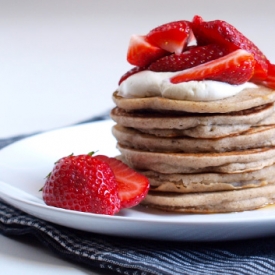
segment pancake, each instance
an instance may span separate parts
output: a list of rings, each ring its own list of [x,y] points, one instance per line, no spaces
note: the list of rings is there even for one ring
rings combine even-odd
[[[275,183],[275,166],[272,165],[259,170],[254,171],[245,173],[227,174],[221,173],[209,173],[187,174],[165,174],[152,171],[140,171],[150,180],[150,190],[154,191],[165,192],[183,193],[206,192],[232,190],[256,187],[263,186],[271,183]]]
[[[274,109],[275,94],[273,90],[260,86],[254,89],[246,89],[234,96],[225,99],[208,102],[182,101],[158,97],[138,98],[122,98],[115,92],[112,97],[117,106],[111,111],[111,117],[117,124],[111,129],[117,141],[117,147],[121,154],[120,158],[129,166],[148,177],[150,184],[150,191],[142,202],[146,206],[174,212],[191,213],[217,213],[241,211],[256,209],[275,202],[275,114]]]
[[[230,97],[220,100],[205,102],[199,101],[190,101],[169,99],[160,97],[136,98],[124,98],[119,96],[117,92],[113,92],[113,100],[118,107],[128,111],[131,110],[164,110],[183,111],[193,113],[226,113],[243,110],[249,109],[254,107],[271,103],[275,101],[275,95],[274,90],[261,86],[258,87],[246,89],[234,96]]]
[[[226,114],[204,114],[182,113],[177,113],[171,112],[167,113],[149,112],[133,112],[129,113],[119,108],[114,108],[111,113],[111,117],[120,125],[137,129],[142,132],[153,135],[163,137],[172,137],[187,136],[197,138],[219,138],[244,132],[248,130],[253,126],[260,125],[275,125],[275,113],[273,103],[260,106],[237,112],[233,112]]]
[[[151,190],[142,202],[143,205],[167,211],[189,213],[213,213],[234,212],[258,209],[267,205],[275,202],[275,184],[269,184],[265,186],[254,188],[243,189],[231,191],[226,191],[208,192],[184,194],[165,192],[152,192]]]
[[[158,129],[137,129],[141,132],[160,137],[180,137],[184,136],[196,138],[200,139],[205,138],[220,138],[232,135],[241,134],[244,132],[249,130],[252,126],[248,125],[229,125],[231,126],[223,125],[211,125],[207,126],[198,126],[193,128],[181,130],[175,129],[166,129],[162,130]]]
[[[250,125],[248,126],[259,124],[262,120],[264,125],[275,124],[275,118],[270,116],[275,115],[274,110],[274,104],[270,104],[262,105],[246,110],[221,114],[213,113],[215,114],[201,114],[181,112],[149,112],[143,111],[137,112],[127,112],[124,110],[116,107],[111,112],[111,117],[114,121],[123,126],[141,129],[178,129],[180,130],[193,128],[197,126],[226,125],[226,126],[233,125]]]
[[[167,153],[143,151],[138,150],[126,147],[118,143],[117,148],[121,153],[126,163],[127,164],[137,170],[151,170],[156,172],[169,174],[180,173],[196,173],[209,172],[232,173],[242,173],[261,169],[264,167],[269,166],[275,163],[275,147],[266,147],[254,149],[250,149],[241,151],[234,151],[219,153]]]
[[[253,127],[246,131],[237,135],[233,135],[222,138],[192,138],[184,136],[178,137],[158,137],[154,135],[145,134],[132,128],[127,128],[116,124],[112,129],[113,134],[119,143],[126,147],[133,148],[138,150],[156,152],[185,152],[189,153],[206,152],[220,152],[244,150],[255,148],[275,146],[275,125],[269,126],[263,126]]]

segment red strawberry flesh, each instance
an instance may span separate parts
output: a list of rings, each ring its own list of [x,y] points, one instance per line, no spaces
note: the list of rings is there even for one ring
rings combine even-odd
[[[145,197],[148,192],[149,188],[149,182],[147,178],[143,175],[139,173],[132,169],[121,161],[115,158],[109,158],[102,155],[94,156],[101,160],[106,162],[112,169],[115,175],[118,185],[118,193],[120,198],[121,204],[121,208],[129,208],[135,206],[141,202]]]
[[[178,55],[174,54],[161,58],[151,64],[148,68],[149,70],[159,72],[172,72],[184,70],[210,61],[221,57],[229,53],[228,49],[222,46],[215,44],[204,46],[193,46],[188,49],[182,53]]]
[[[268,74],[266,79],[262,81],[255,80],[253,80],[257,83],[261,85],[263,85],[269,88],[274,89],[275,89],[275,64],[271,64],[271,62],[268,67]]]
[[[205,79],[225,82],[236,85],[241,84],[249,80],[253,74],[255,61],[253,55],[243,50],[237,50],[222,57],[186,70],[180,72],[169,80],[175,84],[177,83],[190,81],[193,80],[205,80]]]
[[[158,47],[152,45],[147,41],[145,36],[133,35],[130,40],[130,42],[127,54],[127,61],[131,64],[135,66],[141,67],[145,67],[152,63],[154,61],[168,54],[168,52]]]
[[[188,21],[181,20],[183,21],[177,21],[168,23],[155,28],[148,33],[146,37],[148,42],[154,45],[171,53],[173,53],[180,54],[186,46],[189,40],[190,30],[191,30],[190,25],[192,24]]]
[[[197,40],[198,45],[205,45],[214,43],[225,46],[233,51],[237,49],[243,49],[253,54],[255,61],[255,65],[254,78],[260,79],[264,80],[267,76],[268,66],[268,61],[265,56],[254,43],[247,38],[239,31],[234,27],[228,23],[221,20],[217,20],[206,22],[199,16],[194,16],[192,23],[192,28]]]
[[[125,80],[132,75],[145,70],[148,68],[146,67],[135,67],[133,68],[125,73],[126,74],[122,75],[118,83],[119,86],[124,80]]]

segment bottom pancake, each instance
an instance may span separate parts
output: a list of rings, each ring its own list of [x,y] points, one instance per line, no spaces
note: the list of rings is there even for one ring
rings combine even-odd
[[[162,192],[156,192],[150,191],[146,197],[142,202],[143,205],[167,211],[187,213],[216,213],[237,212],[257,209],[273,203],[275,202],[275,184],[270,184],[265,186],[260,187],[229,191],[212,192],[202,193],[193,193],[185,194]]]

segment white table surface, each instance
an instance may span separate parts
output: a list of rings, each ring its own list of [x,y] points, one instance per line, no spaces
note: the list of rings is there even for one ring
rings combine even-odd
[[[166,22],[184,19],[189,20],[196,14],[200,15],[206,20],[222,19],[232,24],[248,37],[275,63],[275,38],[274,34],[275,22],[275,0],[269,0],[168,0],[141,0],[137,1],[123,0],[105,0],[101,1],[81,0],[0,0],[0,138],[52,129],[68,125],[106,112],[114,106],[110,96],[116,88],[118,80],[122,74],[132,67],[125,60],[130,34],[145,34],[148,30]],[[57,274],[107,274],[65,261],[57,257],[39,243],[28,238],[10,238],[0,235],[0,259],[1,273],[8,275],[20,271],[20,274]]]

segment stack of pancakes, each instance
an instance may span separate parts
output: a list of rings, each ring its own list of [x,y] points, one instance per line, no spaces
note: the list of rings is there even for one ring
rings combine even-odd
[[[241,211],[255,209],[275,202],[275,114],[274,109],[275,91],[260,86],[256,88],[246,89],[234,96],[225,99],[207,102],[183,101],[159,97],[137,98],[122,98],[116,91],[113,95],[113,100],[117,106],[111,112],[112,119],[117,123],[113,128],[113,133],[117,141],[117,146],[121,154],[120,158],[131,167],[147,176],[150,182],[150,191],[142,204],[167,211],[197,213],[211,213]]]

